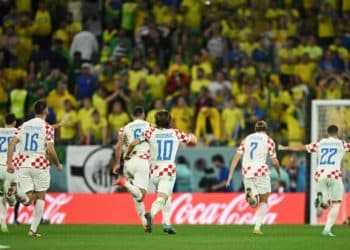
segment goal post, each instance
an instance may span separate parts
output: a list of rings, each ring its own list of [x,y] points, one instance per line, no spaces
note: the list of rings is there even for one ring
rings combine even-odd
[[[327,136],[327,127],[333,124],[339,126],[339,134],[342,139],[348,139],[350,135],[350,100],[312,100],[311,119],[311,142],[316,142],[322,138]],[[314,175],[317,169],[317,154],[311,154],[311,158],[310,165],[311,163],[310,180],[310,198],[309,202],[310,220],[310,224],[315,225],[324,223],[324,216],[317,211],[313,204],[315,199],[316,193],[316,182],[314,178]],[[344,198],[343,208],[339,215],[338,219],[345,216],[345,209],[346,205]]]

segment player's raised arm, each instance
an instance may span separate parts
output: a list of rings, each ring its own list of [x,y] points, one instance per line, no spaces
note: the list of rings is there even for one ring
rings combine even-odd
[[[288,146],[278,145],[278,150],[283,151],[289,151],[304,152],[308,151],[307,149],[307,145],[300,145]]]
[[[188,139],[187,144],[190,145],[196,145],[198,141],[197,137],[193,134],[191,133],[188,134]]]
[[[15,148],[16,144],[20,141],[19,140],[15,135],[11,140],[11,141],[8,147],[7,158],[6,165],[7,163],[7,170],[9,173],[13,173],[14,172],[14,168],[12,164],[12,161]]]
[[[120,169],[120,164],[122,152],[122,145],[123,145],[125,140],[125,136],[123,132],[123,129],[119,129],[122,131],[119,131],[117,145],[116,143],[115,150],[115,164],[113,168],[113,173],[118,173]]]

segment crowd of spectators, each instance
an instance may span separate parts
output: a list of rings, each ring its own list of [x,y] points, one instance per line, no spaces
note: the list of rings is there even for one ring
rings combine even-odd
[[[255,122],[260,119],[267,119],[276,140],[291,143],[304,143],[308,98],[339,99],[350,97],[350,25],[350,1],[341,0],[275,0],[239,0],[235,1],[211,0],[122,0],[88,1],[72,0],[32,1],[28,0],[16,1],[7,0],[0,3],[0,102],[1,114],[11,111],[17,116],[19,123],[26,119],[34,102],[40,98],[46,98],[50,108],[50,123],[69,117],[67,126],[61,128],[56,135],[62,144],[109,144],[114,142],[118,130],[130,120],[130,111],[136,105],[142,105],[147,112],[147,120],[153,123],[156,110],[167,108],[172,112],[174,126],[187,132],[192,131],[207,145],[236,145],[243,136],[253,131]]]

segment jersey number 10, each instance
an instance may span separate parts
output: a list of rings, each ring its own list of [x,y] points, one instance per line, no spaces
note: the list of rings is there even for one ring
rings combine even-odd
[[[158,151],[157,160],[158,161],[162,161],[171,160],[173,145],[173,141],[171,140],[157,140]]]

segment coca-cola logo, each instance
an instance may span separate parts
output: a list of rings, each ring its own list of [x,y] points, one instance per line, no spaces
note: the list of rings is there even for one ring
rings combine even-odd
[[[180,195],[172,201],[171,219],[176,224],[253,224],[255,221],[255,210],[251,209],[245,200],[245,195],[241,194],[233,198],[229,201],[220,203],[216,202],[201,202],[195,203],[193,200],[193,194],[188,193]],[[283,202],[284,198],[284,195],[272,194],[269,198],[269,209],[266,214],[264,220],[264,224],[273,224],[276,220],[278,214],[270,211],[271,208]]]
[[[61,193],[56,196],[53,196],[49,194],[46,195],[46,200],[44,213],[43,218],[50,220],[50,223],[56,224],[60,224],[64,223],[67,215],[66,213],[60,209],[69,204],[73,200],[73,195],[65,193]],[[19,212],[18,221],[24,224],[28,224],[32,222],[32,217],[34,206],[29,206],[27,207],[21,206]],[[12,208],[8,216],[8,221],[12,222],[14,219],[14,212]]]

